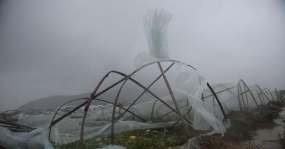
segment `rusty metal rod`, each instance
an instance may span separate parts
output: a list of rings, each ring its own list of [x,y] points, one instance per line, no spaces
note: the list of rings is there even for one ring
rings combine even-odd
[[[10,125],[20,127],[22,127],[33,130],[34,129],[36,128],[32,128],[27,126],[14,123],[4,121],[0,121],[0,123],[7,124],[5,125]]]
[[[130,80],[135,83],[139,86],[145,90],[151,95],[157,99],[165,105],[176,113],[178,112],[170,106],[164,101],[152,92],[145,87],[135,80],[129,77],[134,74],[133,72],[131,75],[127,76],[126,80],[125,81],[120,88],[116,97],[113,109],[112,117],[111,132],[111,143],[114,144],[114,131],[115,115],[115,111],[117,104],[118,99],[121,91],[123,87],[127,80]]]
[[[60,121],[64,118],[66,117],[77,110],[85,105],[88,101],[86,101],[84,102],[69,112],[60,117],[54,121],[50,124],[52,126],[59,122]],[[119,84],[125,80],[125,78],[122,78],[122,79],[111,85],[105,89],[94,96],[94,98],[98,97],[99,96],[112,88]]]
[[[185,118],[188,113],[188,116],[192,109],[192,105],[188,110],[186,114],[184,114],[184,118],[187,119]],[[172,128],[177,124],[178,124],[179,121],[180,123],[180,119],[178,120],[171,126]],[[192,124],[191,122],[190,124]],[[190,104],[189,103],[189,105],[190,105]]]
[[[51,129],[53,125],[51,125],[53,122],[55,117],[61,108],[65,105],[71,102],[78,100],[84,99],[86,98],[81,98],[77,99],[74,99],[67,102],[61,105],[56,111],[51,121],[49,128],[49,132],[48,139],[50,140],[51,133]]]
[[[256,104],[257,107],[258,105],[258,104],[256,100],[251,91],[247,85],[243,80],[239,80],[242,81],[244,85],[248,90],[254,100]]]
[[[88,100],[88,101],[85,106],[84,111],[84,113],[81,126],[80,141],[80,145],[81,149],[85,148],[84,147],[83,137],[84,133],[84,128],[86,116],[90,105],[92,100],[93,100],[94,96],[101,85],[108,76],[109,74],[108,72],[100,81],[95,88],[91,94],[89,99]]]
[[[190,136],[190,132],[189,131],[184,118],[179,109],[179,107],[176,100],[171,88],[171,87],[164,73],[164,71],[159,61],[158,63],[157,63],[161,72],[165,82],[170,94],[177,111],[181,121],[183,125],[184,129],[185,132],[187,137],[189,137]]]
[[[217,94],[216,94],[210,84],[207,82],[207,85],[210,90],[214,96],[219,105],[220,108],[223,114],[225,120],[226,118],[227,120],[227,116],[220,101],[218,98]]]
[[[128,110],[136,103],[143,94],[147,92],[147,90],[144,90],[133,102],[127,109]],[[148,90],[156,81],[157,83],[157,79],[158,81],[162,76],[162,74],[158,76],[147,88]],[[174,64],[173,62],[164,72],[166,73]],[[123,116],[121,115],[123,115],[127,112],[125,112],[119,116],[115,122]]]
[[[274,100],[272,93],[269,89],[265,88],[262,90],[267,90],[267,91],[263,93],[265,93],[269,92],[271,95],[273,102]]]
[[[144,89],[157,99],[164,104],[169,108],[177,113],[178,112],[161,99],[146,88],[138,82],[130,77],[141,69],[152,64],[154,64],[158,62],[158,61],[154,61],[156,62],[151,62],[144,65],[139,68],[129,75],[127,76],[126,77],[125,81],[124,81],[119,90],[116,97],[113,109],[112,117],[111,132],[111,143],[114,144],[114,131],[115,115],[115,111],[119,96],[123,87],[128,80],[130,80],[137,84],[138,85],[142,88]],[[180,61],[170,60],[159,60],[160,63],[161,62],[165,61],[170,62],[178,62]],[[194,69],[194,70],[196,69],[191,66],[192,65],[186,65]]]
[[[119,107],[124,110],[132,114],[140,119],[144,122],[146,122],[146,120],[145,120],[136,114],[123,107],[118,105],[118,107]],[[60,107],[59,109],[63,106],[67,104],[68,103],[72,102],[73,101],[84,99],[86,100],[90,98],[78,98],[80,99],[75,99],[68,102],[67,102]],[[105,100],[99,99],[94,99],[92,100],[96,100],[104,102],[111,104],[112,104],[114,103]],[[50,141],[51,130],[51,126],[49,129],[49,137],[48,137]],[[58,109],[54,116],[53,118],[55,117],[57,112],[58,112]],[[53,121],[53,119],[51,120]]]
[[[216,92],[216,94],[219,94],[225,91],[229,91],[228,90],[230,91],[230,89],[236,88],[236,86],[230,88],[226,88],[226,89]],[[215,96],[212,94],[209,95],[204,97],[204,99],[210,97],[211,96]],[[231,93],[232,93],[233,92],[231,92]],[[234,95],[234,94],[233,93],[233,95]]]

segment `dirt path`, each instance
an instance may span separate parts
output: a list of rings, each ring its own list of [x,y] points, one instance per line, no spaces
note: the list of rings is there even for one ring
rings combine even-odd
[[[282,120],[285,120],[285,108],[282,109],[284,110],[279,113],[280,117],[279,118],[274,120],[275,123],[277,123],[277,126],[272,129],[268,129],[258,130],[256,136],[254,136],[253,140],[255,144],[264,148],[271,149],[282,149],[282,147],[279,141],[268,141],[271,140],[279,140],[278,135],[283,135],[285,124]]]
[[[214,135],[208,137],[203,137],[202,142],[200,140],[201,149],[212,148],[210,147],[220,148],[243,149],[280,149],[284,148],[279,140],[281,137],[284,141],[285,121],[285,107],[281,108],[282,111],[278,110],[278,106],[274,105],[269,106],[262,106],[255,110],[248,113],[240,111],[236,112],[232,112],[228,115],[231,120],[232,126],[228,129],[223,138],[217,138],[220,136]],[[276,117],[279,115],[278,119]],[[272,119],[275,117],[276,119]]]

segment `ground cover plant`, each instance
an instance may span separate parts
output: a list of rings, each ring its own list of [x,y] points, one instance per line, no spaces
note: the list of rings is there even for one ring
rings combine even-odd
[[[273,122],[273,119],[277,118],[280,111],[282,111],[282,107],[285,106],[284,103],[280,102],[271,102],[266,105],[261,105],[259,106],[255,109],[248,111],[234,111],[229,113],[228,116],[231,122],[231,127],[227,129],[227,132],[224,137],[220,138],[220,135],[214,134],[216,135],[202,137],[200,143],[200,145],[202,149],[213,148],[231,148],[233,144],[234,145],[238,144],[242,141],[247,141],[252,139],[255,134],[256,130],[261,129],[268,129],[272,128],[277,125]]]
[[[248,111],[233,111],[228,114],[228,118],[230,119],[231,125],[227,130],[227,131],[222,138],[220,134],[216,134],[209,136],[203,136],[198,138],[196,142],[197,148],[205,149],[212,148],[230,148],[234,145],[242,141],[251,140],[254,135],[256,130],[261,129],[267,129],[272,128],[276,125],[272,120],[278,117],[278,115],[285,103],[281,102],[271,102],[266,105],[260,105],[255,109]],[[187,143],[188,139],[198,136],[199,135],[208,133],[212,130],[202,131],[194,130],[191,126],[188,127],[192,135],[188,138],[185,135],[181,125],[178,125],[174,127],[170,127],[147,129],[135,130],[118,134],[115,137],[115,141],[117,145],[123,146],[129,149],[155,149],[178,148],[183,144]],[[111,144],[111,139],[108,135],[106,136],[98,136],[84,141],[84,145],[86,149],[90,149],[99,148]],[[78,141],[67,144],[61,145],[55,145],[55,149],[75,149],[79,148],[79,141]]]

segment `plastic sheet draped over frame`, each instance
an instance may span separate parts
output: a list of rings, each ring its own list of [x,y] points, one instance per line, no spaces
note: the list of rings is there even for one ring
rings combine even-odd
[[[2,127],[0,127],[0,143],[4,148],[11,149],[54,149],[47,137],[47,128],[39,128],[28,133],[22,132],[16,133],[12,132],[6,128]]]
[[[134,61],[136,69],[137,69],[144,65],[145,64],[156,61],[160,60],[160,59],[153,57],[151,54],[144,52],[139,54],[135,57]]]
[[[182,65],[178,68],[179,74],[175,81],[175,87],[176,91],[186,96],[187,97],[189,102],[193,109],[193,122],[192,126],[196,129],[201,130],[209,129],[207,128],[213,127],[215,131],[219,133],[223,133],[226,132],[226,127],[223,123],[222,121],[224,117],[220,109],[219,108],[209,104],[203,102],[201,99],[203,91],[205,90],[207,86],[207,82],[205,78],[187,66],[183,65]]]
[[[262,94],[257,86],[253,84],[247,84],[247,86],[239,79],[234,79],[236,80],[232,80],[221,83],[211,84],[211,85],[213,89],[216,93],[224,109],[226,114],[227,114],[232,111],[248,110],[253,109],[257,107],[257,105],[266,104],[268,101],[264,94]],[[204,102],[218,107],[218,103],[214,99],[214,97],[212,93],[209,89],[207,89],[203,92],[204,98]]]
[[[192,117],[193,124],[192,124],[195,129],[206,129],[212,126],[216,132],[224,133],[226,130],[226,126],[222,124],[223,117],[222,112],[216,107],[212,105],[203,102],[201,99],[202,94],[206,87],[207,82],[206,79],[195,71],[190,71],[193,69],[188,66],[182,65],[178,68],[179,74],[176,79],[174,84],[170,85],[173,87],[175,86],[176,93],[184,95],[176,100],[180,101],[183,98],[189,101],[193,109],[192,114],[193,112],[194,117]],[[149,47],[150,54],[146,53],[139,53],[135,59],[136,68],[139,68],[145,64],[157,61],[158,62],[163,59],[169,59],[169,56],[167,46],[167,41],[166,32],[168,24],[172,17],[170,13],[163,11],[157,12],[157,10],[152,11],[148,11],[144,18],[144,24],[145,32],[147,40]]]
[[[171,19],[173,15],[170,13],[163,10],[162,9],[159,13],[157,10],[149,10],[144,17],[144,21],[143,19],[145,33],[149,49],[149,53],[144,52],[137,55],[135,59],[135,64],[136,68],[138,68],[143,65],[150,62],[162,59],[169,59],[169,55],[167,47],[167,37],[166,35],[168,24]]]

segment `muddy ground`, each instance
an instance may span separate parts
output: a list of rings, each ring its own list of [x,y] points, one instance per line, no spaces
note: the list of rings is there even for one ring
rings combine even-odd
[[[253,110],[244,112],[242,111],[232,112],[228,115],[232,125],[227,131],[222,139],[220,135],[215,135],[203,137],[200,139],[199,144],[197,148],[206,149],[210,148],[231,149],[280,149],[285,148],[284,143],[284,136],[285,116],[285,112],[284,103],[280,102],[273,102],[268,105],[259,106],[258,108]]]

